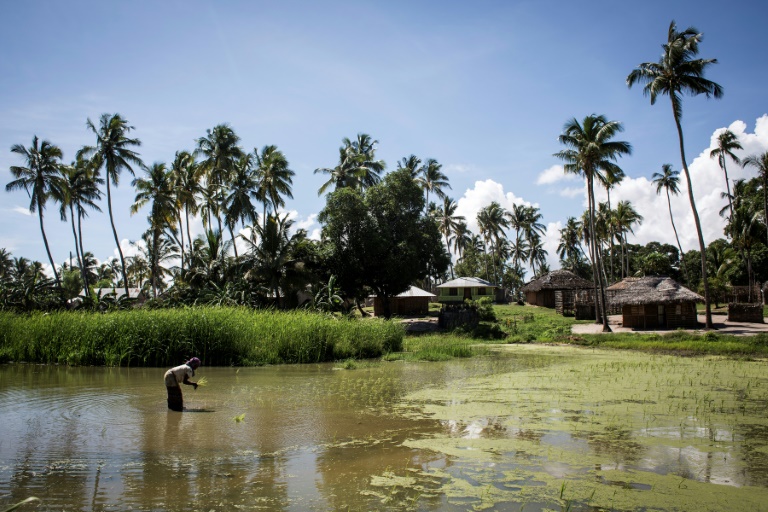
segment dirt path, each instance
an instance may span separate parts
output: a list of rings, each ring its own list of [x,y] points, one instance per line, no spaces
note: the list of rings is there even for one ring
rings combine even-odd
[[[736,335],[739,336],[747,336],[762,333],[768,333],[768,323],[758,324],[759,323],[732,322],[727,320],[727,315],[713,315],[713,323],[717,333]],[[622,315],[611,315],[609,318],[609,325],[613,332],[659,333],[671,332],[669,330],[634,330],[630,328],[626,328],[621,325],[622,319]],[[572,333],[577,334],[598,334],[602,332],[602,324],[592,323],[588,324],[578,324],[572,326]],[[704,333],[705,315],[699,315],[698,318],[701,328],[697,329],[686,329],[690,332],[699,333]]]

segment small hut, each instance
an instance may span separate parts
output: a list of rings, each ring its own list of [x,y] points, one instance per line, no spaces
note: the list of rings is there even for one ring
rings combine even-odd
[[[438,301],[441,303],[463,303],[465,299],[476,300],[487,297],[494,299],[496,286],[482,279],[474,277],[461,277],[449,281],[437,286],[438,292]]]
[[[389,303],[390,314],[395,315],[427,315],[429,312],[429,302],[437,296],[418,287],[412,286],[407,291],[391,298]],[[374,297],[373,305],[375,317],[384,315],[384,300],[378,297]]]
[[[533,280],[524,286],[521,290],[526,295],[526,300],[529,304],[556,309],[559,314],[573,314],[576,293],[581,290],[588,290],[594,287],[592,283],[567,270],[556,270]]]
[[[628,278],[608,288],[609,296],[608,301],[610,306],[621,307],[623,326],[636,329],[657,329],[694,328],[698,326],[696,303],[704,302],[703,297],[686,288],[670,278],[661,276],[648,276],[640,278]]]

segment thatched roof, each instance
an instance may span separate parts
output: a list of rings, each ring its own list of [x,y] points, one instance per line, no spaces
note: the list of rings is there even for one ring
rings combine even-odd
[[[621,291],[626,289],[634,283],[643,278],[639,277],[627,277],[605,288],[606,292],[616,292]]]
[[[612,304],[620,306],[626,305],[667,304],[677,304],[689,302],[704,302],[703,297],[679,284],[671,278],[656,276],[647,276],[640,278],[632,278],[626,280],[624,288],[619,290],[609,299]]]
[[[439,288],[461,288],[484,287],[496,287],[489,282],[479,278],[473,277],[460,277],[444,283],[436,287]]]
[[[592,283],[582,278],[567,270],[557,270],[548,273],[528,283],[522,288],[522,292],[538,292],[542,290],[562,290],[567,289],[571,290],[578,289],[589,289],[593,287]]]

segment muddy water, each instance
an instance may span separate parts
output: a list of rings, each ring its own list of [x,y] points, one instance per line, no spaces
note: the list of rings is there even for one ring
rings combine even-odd
[[[167,412],[161,369],[125,369],[0,366],[0,507],[35,495],[43,500],[38,510],[453,510],[482,509],[523,510],[759,510],[768,500],[768,364],[760,362],[689,359],[568,348],[506,347],[488,358],[442,363],[383,363],[346,371],[329,365],[258,368],[200,368],[209,384],[196,390],[184,387],[186,413]]]

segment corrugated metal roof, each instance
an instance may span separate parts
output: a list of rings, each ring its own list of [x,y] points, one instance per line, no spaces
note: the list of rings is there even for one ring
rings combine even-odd
[[[489,282],[482,279],[474,277],[460,277],[447,282],[437,286],[437,288],[456,288],[479,287],[496,287]]]
[[[408,290],[402,293],[397,295],[397,297],[435,297],[435,295],[429,292],[415,286],[411,286]]]

